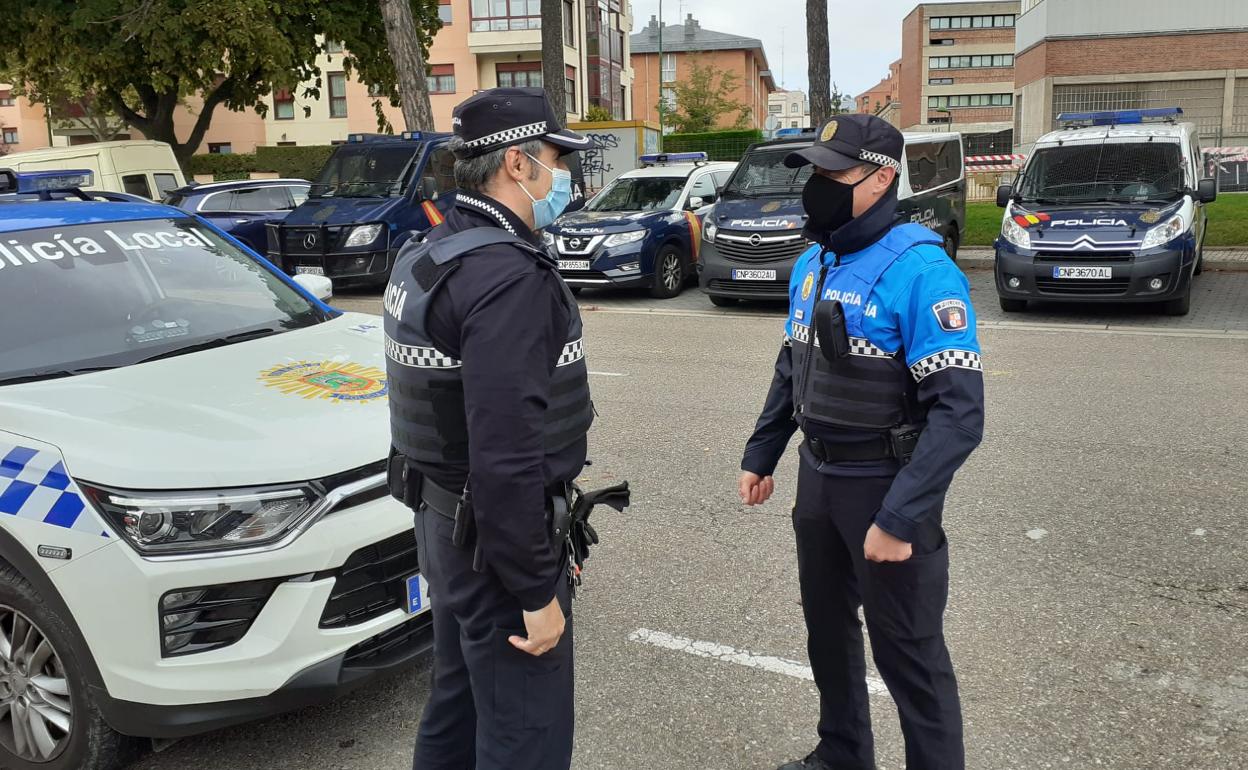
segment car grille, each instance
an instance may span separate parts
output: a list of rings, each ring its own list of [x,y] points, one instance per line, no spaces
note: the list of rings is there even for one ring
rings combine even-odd
[[[343,666],[350,668],[370,668],[383,667],[394,661],[422,653],[433,647],[433,621],[431,612],[425,612],[362,642],[348,649],[344,657]]]
[[[1036,285],[1039,292],[1043,294],[1070,296],[1109,296],[1122,295],[1128,290],[1130,278],[1100,280],[1036,278]]]
[[[602,272],[594,271],[564,270],[560,270],[560,275],[566,280],[589,280],[604,281],[608,280],[606,275]]]
[[[716,294],[727,296],[739,295],[744,296],[783,299],[788,299],[788,285],[783,282],[761,281],[735,281],[714,279],[709,282],[708,287]]]
[[[1035,262],[1056,262],[1081,261],[1085,260],[1089,261],[1124,262],[1133,260],[1134,256],[1131,251],[1099,252],[1078,251],[1072,252],[1040,251],[1036,253]]]
[[[418,572],[417,545],[413,530],[408,530],[355,551],[340,569],[317,574],[315,580],[335,575],[336,581],[321,617],[320,628],[338,628],[360,624],[406,605],[406,589],[402,579]]]
[[[721,232],[715,239],[715,247],[721,255],[728,259],[745,262],[766,262],[794,260],[809,247],[809,243],[800,236],[794,236],[784,240],[763,240],[757,245],[747,242],[728,239],[731,238],[749,238],[749,233],[726,233]],[[778,236],[768,235],[763,238],[772,238]]]

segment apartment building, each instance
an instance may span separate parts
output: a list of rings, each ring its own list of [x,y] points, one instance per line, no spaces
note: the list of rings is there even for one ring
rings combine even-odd
[[[50,140],[44,107],[15,94],[11,85],[0,83],[0,155],[27,150],[37,149],[49,146]]]
[[[1063,112],[1181,106],[1184,120],[1196,123],[1203,147],[1242,149],[1248,142],[1248,4],[1240,0],[1187,0],[1181,3],[1148,2],[1144,13],[1138,0],[1025,0],[1017,22],[1015,87],[1016,141],[1020,151],[1027,152],[1039,136],[1058,127],[1056,117]]]
[[[888,75],[872,87],[854,98],[854,112],[879,115],[889,104],[899,101],[901,60],[899,59],[890,64]]]
[[[685,78],[695,63],[713,67],[715,71],[736,73],[738,85],[731,98],[747,106],[749,111],[749,128],[765,128],[770,95],[778,90],[760,40],[703,28],[691,13],[682,25],[663,25],[653,16],[643,30],[631,36],[631,52],[636,81],[632,91],[633,119],[659,123],[659,99],[675,103],[675,83]],[[722,116],[720,126],[729,129],[737,118],[736,114]],[[660,61],[660,27],[662,31],[662,57]]]
[[[770,94],[768,98],[768,118],[775,118],[775,128],[811,128],[811,119],[809,101],[805,92],[781,89]]]
[[[1020,10],[1020,0],[996,1],[985,2],[919,4],[902,22],[902,55],[899,70],[900,123],[903,129],[918,131],[949,130],[963,133],[967,155],[1007,152],[1013,145],[1014,107],[1015,23]]]

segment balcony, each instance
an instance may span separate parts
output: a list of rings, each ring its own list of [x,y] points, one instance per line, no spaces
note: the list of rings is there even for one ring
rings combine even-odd
[[[474,55],[541,52],[541,29],[536,27],[529,29],[519,29],[470,31],[468,35],[468,48]],[[512,19],[508,21],[519,22],[528,21],[526,19]],[[540,25],[540,18],[532,20]]]
[[[468,40],[469,49],[475,54],[502,54],[541,51],[541,0],[472,0]]]

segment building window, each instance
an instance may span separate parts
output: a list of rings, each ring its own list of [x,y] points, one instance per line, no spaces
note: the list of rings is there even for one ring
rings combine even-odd
[[[674,54],[668,53],[663,55],[661,73],[662,83],[673,82],[676,80],[676,58]]]
[[[540,11],[541,0],[471,0],[471,31],[499,31],[533,29],[540,29],[541,20]]]
[[[931,30],[963,29],[1010,28],[1015,27],[1015,15],[984,15],[980,16],[959,16],[931,17],[929,24]]]
[[[10,91],[0,91],[0,107],[11,107],[15,105],[15,100]]]
[[[343,44],[340,40],[335,42],[328,42],[326,46],[326,52],[332,54],[337,53],[341,53],[345,50]]]
[[[17,129],[9,128],[3,128],[0,138],[4,144],[16,144],[19,142]]]
[[[668,110],[669,111],[673,111],[677,108],[676,93],[675,88],[666,87],[661,89],[661,99],[665,104]]]
[[[577,113],[577,106],[576,71],[574,67],[565,64],[565,107],[569,113]]]
[[[347,118],[346,74],[341,72],[328,74],[330,118]]]
[[[451,0],[439,0],[439,7],[438,12],[439,18],[444,26],[450,26],[453,22]]]
[[[938,39],[932,39],[929,41],[931,46],[950,46],[954,45],[956,41],[953,39],[943,38]]]
[[[790,114],[800,114],[801,107],[799,103],[794,103],[790,105]]]
[[[966,95],[932,96],[928,98],[928,109],[972,108],[1013,106],[1013,94],[1008,92],[1003,94],[976,94]]]
[[[500,63],[496,65],[497,86],[502,87],[543,87],[542,62],[533,62]]]
[[[431,65],[431,72],[428,78],[428,88],[430,94],[451,94],[456,92],[456,85],[453,64]]]
[[[799,126],[799,121],[791,121],[790,126],[792,128],[798,128]]]
[[[616,64],[622,65],[623,61],[623,48],[624,39],[623,32],[617,29],[610,30],[611,46],[611,61]]]
[[[929,57],[929,69],[989,68],[1010,67],[1014,66],[1014,54],[995,54],[993,55],[953,56]]]
[[[208,143],[208,150],[209,154],[232,154],[232,147],[231,143],[226,142],[222,143]]]
[[[293,94],[290,90],[282,89],[275,92],[274,96],[275,116],[275,120],[293,120],[295,116],[294,109],[294,99]]]
[[[944,78],[929,78],[929,85],[950,85],[954,83],[954,79],[946,77]]]
[[[278,141],[275,145],[286,147],[295,146],[298,144],[294,141]],[[331,144],[345,144],[345,141],[339,140],[337,141],[331,141]]]
[[[769,107],[769,113],[774,114],[783,114],[783,105],[779,104],[770,104]]]
[[[575,16],[575,8],[574,3],[569,0],[564,0],[563,5],[564,41],[565,46],[576,48],[577,44]]]

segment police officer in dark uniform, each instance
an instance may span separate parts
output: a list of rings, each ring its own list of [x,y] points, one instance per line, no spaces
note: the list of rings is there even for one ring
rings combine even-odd
[[[568,560],[547,519],[553,501],[586,465],[586,436],[593,418],[578,308],[536,232],[552,223],[571,199],[571,179],[561,156],[590,146],[590,140],[562,128],[541,89],[496,89],[476,94],[453,110],[456,198],[443,223],[401,252],[383,301],[392,429],[391,490],[414,508],[422,575],[429,583],[435,650],[432,691],[420,725],[413,766],[418,770],[554,770],[570,766],[573,741],[573,642]]]
[[[875,767],[859,606],[863,608],[877,668],[899,708],[908,770],[963,770],[964,756],[961,713],[955,676],[943,635],[943,616],[948,594],[948,551],[942,524],[942,506],[953,475],[981,441],[984,409],[981,362],[967,280],[941,249],[942,238],[921,225],[901,223],[895,213],[904,139],[894,127],[872,115],[836,116],[821,128],[816,143],[787,157],[788,167],[815,166],[802,195],[808,218],[805,235],[815,244],[796,263],[790,286],[790,313],[767,402],[744,454],[739,492],[746,505],[760,504],[773,494],[773,472],[794,431],[803,431],[796,501],[793,512],[802,603],[808,634],[808,651],[821,700],[818,747],[805,759],[783,765],[782,770],[870,770]]]

